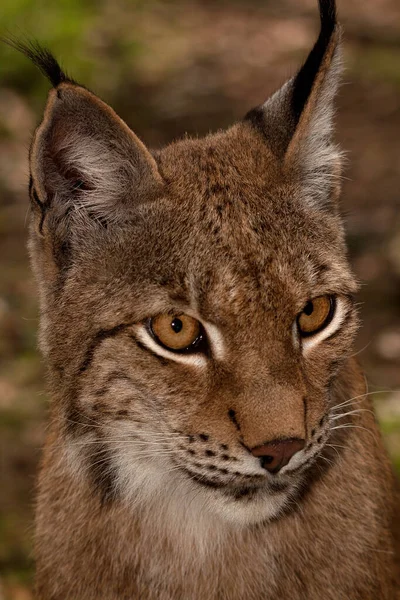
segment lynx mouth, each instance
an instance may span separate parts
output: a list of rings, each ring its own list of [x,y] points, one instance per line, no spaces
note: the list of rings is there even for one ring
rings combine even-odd
[[[266,494],[281,493],[286,491],[289,487],[289,483],[284,481],[270,481],[263,477],[261,482],[259,477],[253,476],[251,477],[256,480],[250,484],[241,482],[235,483],[231,481],[227,482],[223,482],[200,475],[186,468],[181,467],[182,471],[192,480],[203,487],[221,490],[225,496],[232,498],[236,500],[243,499],[250,499],[261,493]]]
[[[224,488],[228,485],[225,483],[210,479],[204,476],[198,474],[188,469],[181,467],[182,471],[193,480],[198,483],[206,487],[215,488]]]

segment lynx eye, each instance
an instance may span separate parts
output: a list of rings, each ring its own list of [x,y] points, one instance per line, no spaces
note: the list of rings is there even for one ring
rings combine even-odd
[[[302,312],[298,316],[297,321],[300,334],[304,337],[309,336],[318,332],[326,327],[332,319],[335,308],[335,300],[333,296],[323,295],[308,301]]]
[[[199,345],[203,339],[202,328],[199,321],[185,314],[162,314],[149,319],[149,325],[150,331],[155,340],[162,346],[170,350],[177,352],[188,352],[197,350]]]

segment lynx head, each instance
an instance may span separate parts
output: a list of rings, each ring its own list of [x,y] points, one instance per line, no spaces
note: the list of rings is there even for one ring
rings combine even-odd
[[[338,203],[341,155],[331,138],[333,103],[339,72],[339,35],[334,0],[319,0],[321,28],[318,40],[298,73],[264,103],[226,131],[198,139],[184,139],[155,152],[150,152],[113,110],[92,93],[66,76],[48,51],[32,46],[22,48],[53,82],[43,120],[35,134],[30,153],[32,211],[29,248],[41,295],[41,347],[49,366],[53,396],[53,426],[64,445],[77,477],[84,478],[105,504],[128,497],[138,508],[161,501],[183,512],[197,507],[202,515],[244,525],[277,517],[324,448],[330,433],[329,413],[337,374],[349,354],[357,322],[352,296],[357,288],[348,265]]]

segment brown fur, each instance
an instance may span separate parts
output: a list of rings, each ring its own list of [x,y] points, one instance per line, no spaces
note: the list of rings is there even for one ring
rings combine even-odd
[[[336,87],[338,30],[334,20],[334,3],[321,1],[322,27],[319,41],[299,75],[244,121],[204,139],[184,139],[152,155],[106,104],[57,72],[57,63],[51,62],[56,89],[51,92],[42,125],[37,130],[31,150],[32,206],[30,248],[41,297],[40,345],[47,361],[52,399],[50,425],[39,481],[36,536],[37,594],[43,600],[218,600],[378,600],[399,598],[396,502],[393,476],[366,392],[364,377],[350,354],[358,322],[353,296],[358,288],[347,262],[345,241],[337,204],[340,155],[331,140],[332,100]],[[177,357],[152,346],[143,324],[149,316],[181,311],[202,320],[211,340],[208,351],[193,358]],[[337,327],[318,341],[299,340],[295,322],[308,300],[324,294],[337,296]],[[287,437],[305,440],[306,448],[293,457],[296,467],[273,475],[262,469],[250,449]],[[299,84],[310,90],[303,104],[294,102]],[[47,57],[43,52],[37,61],[40,67]]]

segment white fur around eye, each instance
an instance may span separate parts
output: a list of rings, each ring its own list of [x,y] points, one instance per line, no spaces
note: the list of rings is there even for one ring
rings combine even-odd
[[[345,301],[339,297],[337,297],[334,315],[330,323],[323,329],[319,332],[313,335],[306,337],[302,339],[302,343],[303,353],[306,354],[313,348],[338,330],[347,314]]]
[[[200,352],[192,354],[183,354],[167,350],[158,344],[151,336],[144,325],[140,324],[135,327],[135,335],[142,344],[146,346],[154,353],[165,358],[188,365],[199,367],[205,367],[207,360],[205,355]]]
[[[225,347],[223,337],[221,333],[218,328],[214,325],[210,323],[202,321],[203,325],[210,343],[212,353],[214,357],[218,360],[222,360],[225,355]]]

